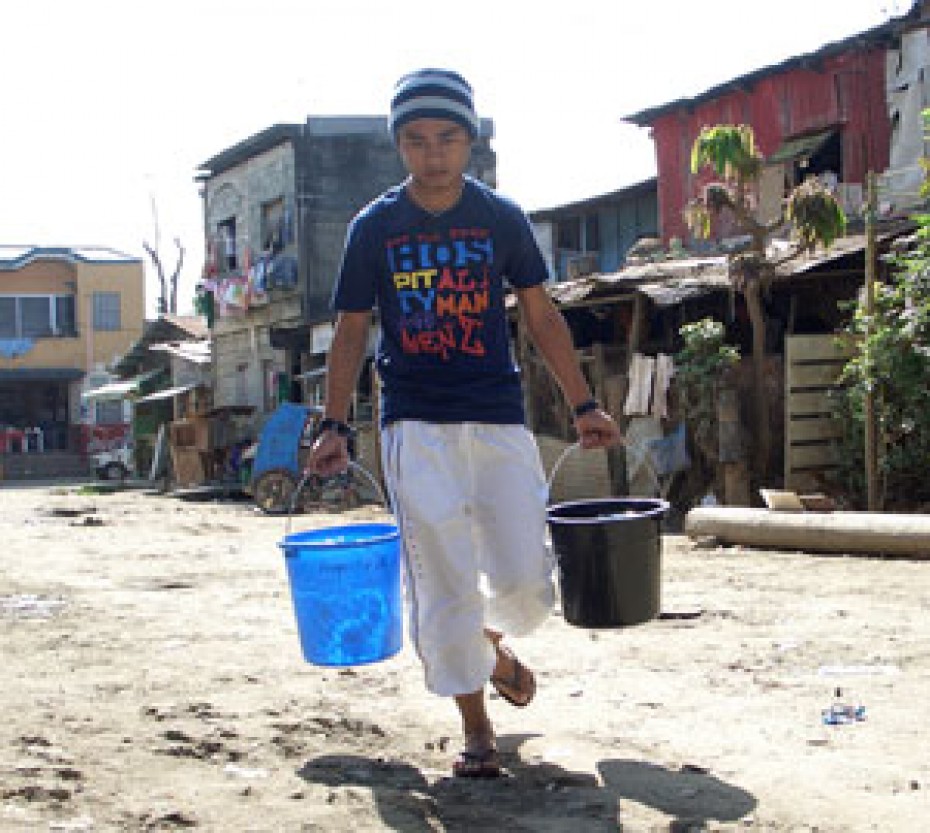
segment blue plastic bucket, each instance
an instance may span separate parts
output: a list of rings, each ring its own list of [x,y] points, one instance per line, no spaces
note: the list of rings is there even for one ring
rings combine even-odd
[[[323,666],[355,666],[384,660],[398,653],[402,645],[402,609],[399,531],[395,525],[373,523],[306,531],[288,535],[279,544],[284,554],[303,656],[310,663]]]

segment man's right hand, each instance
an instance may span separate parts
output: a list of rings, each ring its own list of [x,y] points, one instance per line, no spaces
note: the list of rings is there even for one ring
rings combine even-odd
[[[344,472],[348,469],[350,460],[348,452],[347,438],[332,430],[327,430],[322,433],[313,444],[306,468],[306,471],[326,477],[330,477]]]

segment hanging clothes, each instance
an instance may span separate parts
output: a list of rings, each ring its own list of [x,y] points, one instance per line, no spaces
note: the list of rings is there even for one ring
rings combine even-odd
[[[675,372],[674,363],[672,357],[666,354],[659,354],[656,358],[651,409],[651,415],[665,419],[668,415],[668,392],[672,378]]]
[[[648,441],[647,445],[651,458],[654,471],[660,477],[670,475],[689,468],[691,464],[691,459],[687,449],[686,421],[681,421],[673,431],[662,437]]]
[[[628,416],[648,415],[655,363],[655,359],[636,352],[631,361],[628,380],[629,384],[624,410],[624,414]]]

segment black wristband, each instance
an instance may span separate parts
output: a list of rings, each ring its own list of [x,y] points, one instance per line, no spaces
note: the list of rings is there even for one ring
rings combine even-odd
[[[598,401],[592,398],[580,404],[573,409],[573,416],[576,418],[581,417],[596,410],[600,407]]]
[[[348,437],[353,434],[353,429],[347,424],[339,420],[329,417],[321,419],[317,431],[318,436],[327,431],[335,431],[339,436]]]

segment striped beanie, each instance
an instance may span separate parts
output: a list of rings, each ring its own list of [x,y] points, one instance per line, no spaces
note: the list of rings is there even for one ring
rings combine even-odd
[[[449,70],[426,68],[406,74],[395,84],[388,121],[390,133],[396,137],[398,129],[405,123],[420,118],[448,119],[462,125],[474,140],[478,136],[479,122],[474,106],[472,88],[458,73]]]

